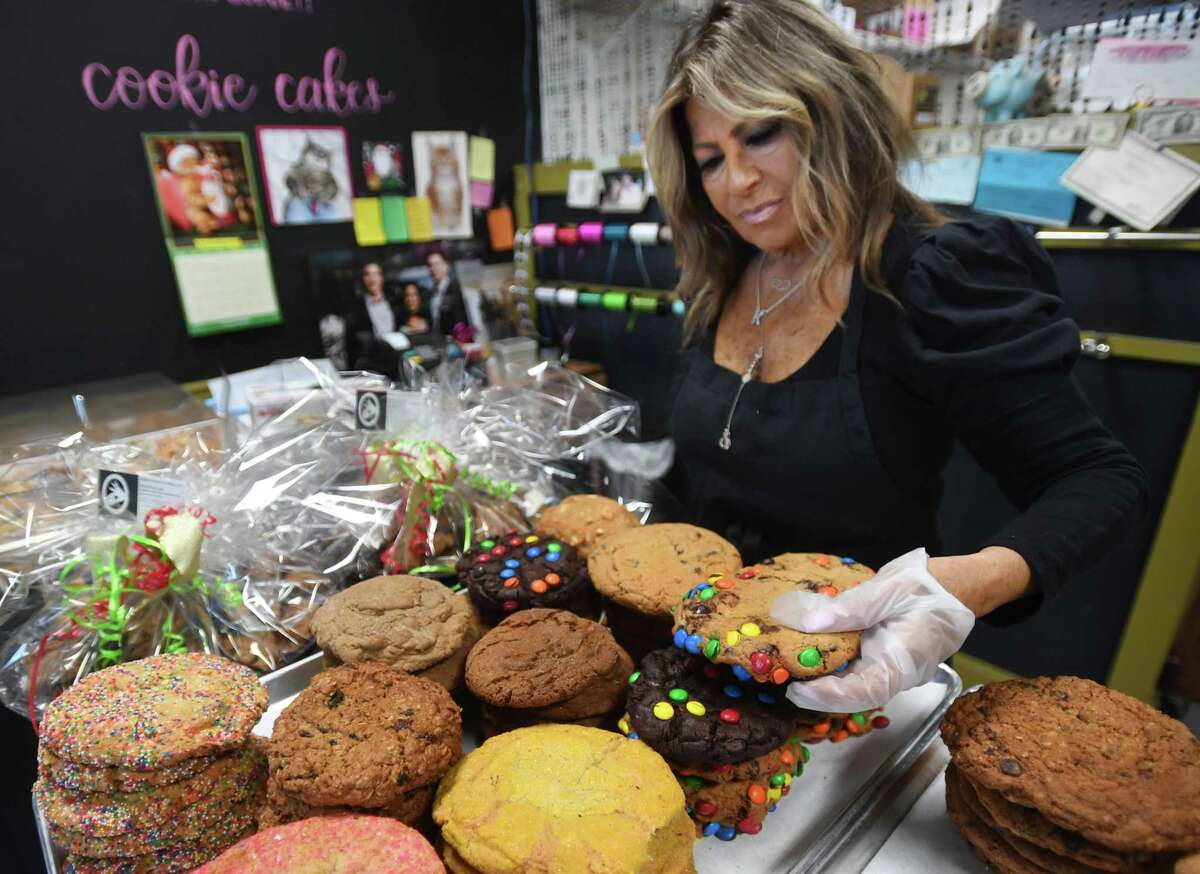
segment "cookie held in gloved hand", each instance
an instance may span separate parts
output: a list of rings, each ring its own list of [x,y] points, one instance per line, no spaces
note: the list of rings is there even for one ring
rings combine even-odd
[[[807,633],[827,633],[862,628],[860,656],[843,673],[790,684],[786,693],[793,704],[806,709],[835,712],[859,712],[883,705],[901,691],[933,680],[940,663],[958,651],[974,625],[975,614],[950,593],[928,572],[928,552],[918,548],[886,564],[875,577],[833,599],[806,592],[792,592],[776,598],[770,612],[773,620]]]

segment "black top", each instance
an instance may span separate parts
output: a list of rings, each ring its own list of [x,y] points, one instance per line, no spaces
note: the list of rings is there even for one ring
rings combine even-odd
[[[674,408],[671,430],[678,448],[674,481],[694,521],[719,531],[733,531],[748,562],[785,550],[845,551],[875,565],[920,545],[939,551],[935,517],[942,490],[942,474],[957,436],[1022,513],[977,547],[1000,544],[1021,553],[1031,568],[1036,591],[1052,596],[1072,573],[1098,558],[1145,508],[1147,492],[1142,468],[1097,419],[1069,373],[1079,353],[1079,331],[1063,314],[1057,278],[1047,254],[1021,226],[1003,218],[975,217],[930,230],[898,220],[884,243],[883,267],[888,286],[901,305],[867,288],[856,270],[852,291],[862,302],[847,312],[863,320],[857,342],[857,385],[872,447],[883,472],[846,506],[871,506],[877,488],[883,499],[900,508],[885,532],[858,531],[842,543],[812,543],[810,533],[822,526],[802,521],[790,528],[775,494],[807,450],[782,432],[772,435],[769,464],[745,463],[744,495],[712,496],[710,470],[724,462],[712,445],[713,421],[723,424],[739,377],[711,361],[715,326],[703,344],[687,353],[700,365],[682,368],[684,380],[705,381],[709,394],[691,393]],[[770,433],[772,406],[803,415],[801,409],[774,402],[814,381],[846,383],[839,366],[846,335],[836,329],[807,364],[779,384],[750,383],[734,427],[734,454],[741,433],[753,432],[756,422]],[[825,540],[855,528],[853,509],[823,532]],[[847,417],[834,410],[828,430],[840,432]]]

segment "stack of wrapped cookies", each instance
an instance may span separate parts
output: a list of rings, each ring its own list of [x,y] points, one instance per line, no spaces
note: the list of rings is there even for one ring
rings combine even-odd
[[[633,662],[604,626],[566,611],[537,608],[517,612],[483,636],[467,658],[466,684],[482,703],[483,727],[487,736],[538,723],[568,723],[610,729],[624,704],[627,680],[633,670]]]
[[[264,828],[325,814],[364,813],[390,817],[410,825],[422,823],[430,807],[437,782],[461,755],[461,711],[444,686],[378,662],[339,666],[318,674],[278,717],[269,745],[269,774],[266,803],[258,822]]]
[[[67,869],[75,874],[167,874],[194,869],[255,830],[257,811],[262,802],[266,770],[265,754],[249,734],[267,707],[267,692],[250,669],[221,658],[202,654],[160,655],[114,666],[89,675],[49,705],[43,721],[39,749],[39,779],[33,791],[47,819],[53,838],[70,853]]]
[[[1184,858],[1200,850],[1200,744],[1187,727],[1137,700],[1088,680],[1072,677],[1042,678],[994,683],[955,701],[942,725],[942,735],[953,757],[945,779],[949,816],[977,855],[995,870],[1019,874],[1049,872],[1191,871],[1200,867],[1200,857]]]
[[[526,874],[530,872],[623,872],[627,874],[694,874],[693,845],[696,833],[685,809],[684,796],[664,761],[647,747],[610,732],[574,725],[542,725],[524,728],[493,737],[463,759],[442,781],[432,813],[443,838],[443,859],[451,874]]]
[[[627,712],[618,727],[631,738],[641,740],[667,760],[685,792],[689,812],[704,835],[730,841],[739,834],[757,834],[779,800],[790,791],[793,780],[802,774],[809,755],[796,728],[796,710],[775,690],[740,683],[729,669],[707,664],[675,648],[650,653],[630,679]]]

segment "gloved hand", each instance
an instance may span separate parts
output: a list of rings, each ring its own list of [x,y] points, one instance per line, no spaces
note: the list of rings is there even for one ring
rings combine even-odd
[[[822,712],[853,713],[881,706],[901,691],[933,680],[940,663],[959,650],[975,623],[974,613],[946,590],[929,572],[927,551],[918,548],[886,564],[875,577],[833,598],[823,594],[793,592],[778,597],[772,606],[771,617],[785,626],[809,633],[863,630],[860,656],[844,673],[789,683],[787,697],[798,707]]]

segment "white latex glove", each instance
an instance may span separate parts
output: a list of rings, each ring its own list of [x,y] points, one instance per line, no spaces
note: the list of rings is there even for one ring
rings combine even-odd
[[[974,613],[947,591],[929,572],[927,550],[916,549],[886,564],[875,577],[833,598],[823,594],[796,591],[778,597],[772,606],[771,617],[785,626],[809,633],[863,630],[860,655],[844,673],[789,683],[787,697],[798,707],[822,712],[853,713],[881,706],[901,691],[932,681],[941,662],[959,650],[975,623]]]

